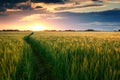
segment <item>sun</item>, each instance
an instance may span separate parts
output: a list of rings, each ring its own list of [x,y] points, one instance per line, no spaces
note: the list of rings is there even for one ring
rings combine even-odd
[[[45,30],[45,27],[40,25],[33,25],[31,28],[31,30],[36,31],[41,31]]]

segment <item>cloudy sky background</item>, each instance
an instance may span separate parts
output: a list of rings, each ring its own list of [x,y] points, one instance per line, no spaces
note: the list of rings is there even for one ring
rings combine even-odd
[[[57,3],[57,0],[51,0],[51,2],[47,3],[46,4],[46,0],[43,1],[39,3],[31,3],[31,5],[33,9],[32,10],[26,9],[28,10],[14,9],[7,9],[7,12],[3,13],[4,12],[0,12],[0,29],[13,29],[28,30],[32,30],[35,25],[39,25],[44,27],[44,29],[54,30],[52,29],[59,30],[67,30],[71,29],[78,30],[95,29],[96,30],[111,31],[120,29],[120,0],[65,0],[65,2],[59,0]],[[22,3],[15,4],[18,6],[25,4],[26,4],[26,2],[22,2]],[[41,6],[41,8],[34,8],[37,6]],[[55,1],[56,1],[56,3],[52,3]]]

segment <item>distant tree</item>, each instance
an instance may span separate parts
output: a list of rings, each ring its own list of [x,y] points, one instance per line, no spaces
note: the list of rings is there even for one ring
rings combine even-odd
[[[118,30],[119,32],[120,30],[120,29]]]
[[[64,31],[71,32],[75,32],[75,30],[66,30]]]
[[[86,29],[88,30],[84,30],[87,31],[96,31],[93,29]]]
[[[18,32],[20,30],[14,29],[16,30],[8,29],[7,30],[3,30],[1,31],[8,32]]]

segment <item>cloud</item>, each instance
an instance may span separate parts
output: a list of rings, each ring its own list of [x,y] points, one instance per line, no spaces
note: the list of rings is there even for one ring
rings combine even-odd
[[[113,0],[115,1],[112,0],[107,1],[110,3],[120,3],[120,0]]]
[[[81,28],[82,27],[99,27],[112,28],[116,28],[120,26],[120,23],[118,22],[93,22],[89,23],[86,23],[88,24],[82,23],[79,24]]]
[[[20,21],[32,21],[38,19],[40,19],[40,14],[31,14],[33,15],[26,16],[19,20]]]
[[[103,6],[103,4],[90,4],[86,5],[80,6],[81,5],[77,6],[65,7],[60,7],[54,9],[56,10],[66,10],[70,9],[81,8],[92,7]]]
[[[105,30],[110,29],[111,30],[115,30],[119,29],[120,25],[120,23],[118,22],[93,22],[89,23],[85,24],[87,23],[80,23],[79,25],[81,29],[91,29],[92,27],[92,29]]]
[[[54,14],[54,15],[47,16],[47,19],[54,20],[66,19],[65,18],[65,17],[58,16]]]
[[[30,21],[34,21],[39,20],[37,21],[42,20],[44,20],[42,19],[47,20],[54,20],[65,19],[65,17],[60,16],[53,13],[44,13],[42,14],[34,14],[22,17],[19,21],[23,21],[21,22],[25,21],[23,22]]]
[[[38,2],[51,3],[58,3],[68,1],[66,0],[30,0],[33,2]]]
[[[9,14],[4,13],[0,13],[0,16],[5,17],[5,16],[9,16]]]
[[[82,3],[83,2],[96,1],[100,2],[109,1],[107,0],[66,0],[69,2],[78,2]]]
[[[95,7],[99,7],[104,6],[104,4],[100,2],[95,1],[95,2],[91,0],[67,0],[67,2],[63,4],[48,4],[43,6],[46,7],[48,10],[58,12],[60,11],[61,13],[61,11],[70,10],[84,8]],[[79,9],[78,11],[80,11]]]
[[[89,26],[97,25],[98,26],[120,26],[120,23],[118,22],[93,22],[89,23],[86,23],[88,24],[82,23],[80,23],[80,25]]]
[[[52,11],[59,11],[57,12],[61,11],[59,12],[67,10],[65,11],[72,11],[76,9],[79,10],[77,12],[81,11],[81,8],[87,9],[88,13],[89,11],[90,10],[92,11],[96,11],[94,10],[101,11],[107,10],[109,9],[107,8],[112,9],[113,5],[112,4],[112,3],[116,3],[117,5],[118,8],[119,7],[117,3],[120,2],[119,0],[37,0],[43,2],[42,5],[41,3],[35,3],[37,7],[38,4],[40,4],[41,7],[41,4],[44,8],[47,8],[47,10]],[[64,4],[59,3],[61,2],[64,2]],[[49,4],[46,4],[46,2],[49,2]],[[54,2],[58,3],[56,4],[52,3]],[[90,8],[88,11],[88,9],[86,8]],[[94,9],[90,9],[93,8],[95,8],[95,10]],[[116,5],[114,6],[115,8],[116,6]],[[99,9],[100,7],[100,10]]]

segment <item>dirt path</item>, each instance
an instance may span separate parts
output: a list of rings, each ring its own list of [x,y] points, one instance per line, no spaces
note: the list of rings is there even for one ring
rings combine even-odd
[[[34,80],[54,80],[54,79],[52,79],[52,75],[51,75],[51,68],[48,66],[48,63],[46,62],[45,59],[42,57],[42,55],[40,55],[40,51],[38,50],[38,48],[35,48],[38,47],[39,44],[36,44],[34,39],[29,36],[26,36],[26,38],[24,40],[31,46],[32,50],[33,51],[34,57],[35,58],[35,65],[34,66],[36,66],[34,67]],[[35,46],[37,46],[35,47]]]

